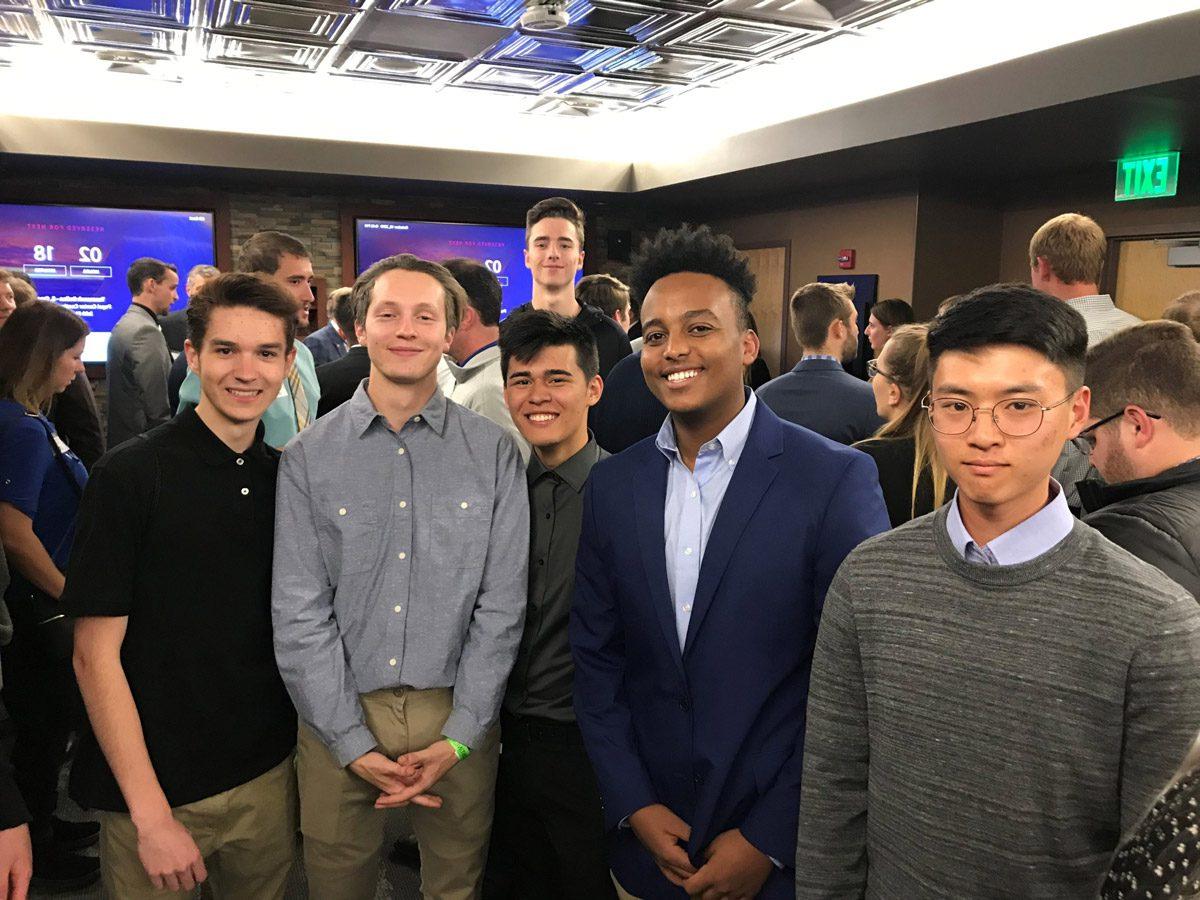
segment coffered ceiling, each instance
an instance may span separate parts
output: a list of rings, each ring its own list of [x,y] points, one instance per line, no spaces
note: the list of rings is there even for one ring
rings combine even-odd
[[[582,116],[667,104],[686,91],[712,86],[754,67],[775,63],[835,36],[853,34],[929,0],[557,0],[570,22],[565,28],[532,31],[521,24],[528,5],[549,0],[0,0],[0,43],[61,46],[96,57],[114,71],[184,80],[189,74],[171,63],[187,60],[301,77],[319,75],[522,96],[527,113]]]

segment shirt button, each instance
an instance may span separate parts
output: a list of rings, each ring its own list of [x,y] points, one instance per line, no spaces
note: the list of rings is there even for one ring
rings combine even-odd
[[[406,553],[401,551],[398,555],[398,559],[402,560],[406,559]]]
[[[400,613],[402,608],[401,605],[398,604],[394,606],[394,612],[399,613]]]
[[[407,502],[403,500],[399,502],[399,506],[402,510],[403,509],[407,507]]]
[[[244,486],[241,490],[241,494],[244,496],[248,495],[250,492],[249,488],[245,487]]]
[[[398,455],[404,455],[406,451],[405,452],[405,448],[401,447],[402,448],[398,448]]]
[[[735,466],[737,462],[736,460],[729,460],[728,463],[729,466]]]
[[[691,491],[689,496],[692,498],[696,498],[697,496],[697,491],[693,490],[694,491]]]
[[[412,421],[416,423],[418,423],[422,421],[422,417],[419,415],[413,417]]]
[[[389,660],[389,666],[394,667],[397,665],[397,661],[394,657]]]
[[[245,462],[243,458],[238,458],[236,459],[236,463],[239,467],[240,466],[244,465],[244,461]]]
[[[339,516],[344,516],[348,513],[347,512],[346,508],[342,507],[344,508],[339,508],[338,512]]]
[[[690,547],[684,549],[684,555],[688,555],[688,556],[692,555],[693,551],[694,550]]]
[[[468,509],[469,505],[467,501],[462,501],[460,504],[460,508],[464,509]]]
[[[682,606],[682,611],[686,613],[690,613],[692,609],[692,604],[686,604]]]

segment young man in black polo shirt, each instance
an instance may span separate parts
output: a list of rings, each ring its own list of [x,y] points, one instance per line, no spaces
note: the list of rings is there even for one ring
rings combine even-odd
[[[124,900],[163,896],[163,890],[186,896],[211,870],[217,898],[281,899],[294,855],[298,820],[293,760],[297,719],[274,661],[270,612],[275,486],[279,452],[264,444],[260,417],[277,395],[294,357],[295,305],[279,288],[247,274],[233,274],[210,281],[189,304],[187,357],[202,386],[199,405],[100,459],[85,490],[63,604],[77,620],[73,661],[93,729],[82,742],[72,775],[72,796],[83,805],[101,810],[101,863],[107,895]]]
[[[567,198],[553,197],[538,202],[527,212],[525,262],[532,275],[533,291],[530,303],[518,307],[513,313],[521,313],[532,309],[554,312],[571,319],[576,319],[590,331],[596,342],[599,360],[599,374],[603,377],[622,358],[632,353],[630,343],[625,332],[616,321],[596,307],[578,302],[575,293],[575,276],[582,269],[584,261],[584,214],[577,205]]]
[[[528,602],[523,633],[500,713],[502,744],[485,900],[611,900],[615,895],[605,854],[604,824],[598,788],[575,720],[572,685],[573,667],[567,629],[574,587],[575,559],[582,519],[583,489],[593,465],[609,455],[596,444],[587,427],[588,412],[602,392],[595,341],[582,322],[545,311],[533,311],[505,322],[499,337],[507,407],[522,436],[534,447],[527,468],[531,526]]]

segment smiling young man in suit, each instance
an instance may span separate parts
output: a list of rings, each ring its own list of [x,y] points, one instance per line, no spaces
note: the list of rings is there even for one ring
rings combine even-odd
[[[873,464],[866,456],[781,420],[742,385],[742,369],[757,357],[759,338],[747,325],[755,278],[728,238],[688,227],[659,233],[635,261],[632,289],[642,301],[644,378],[670,413],[658,434],[593,467],[585,499],[570,633],[576,668],[576,715],[600,785],[615,877],[625,895],[651,900],[686,896],[792,898],[807,686],[818,619],[826,589],[843,557],[862,540],[889,527]]]

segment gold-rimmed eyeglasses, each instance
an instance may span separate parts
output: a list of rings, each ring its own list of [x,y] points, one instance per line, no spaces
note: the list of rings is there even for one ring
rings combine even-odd
[[[941,434],[956,435],[966,433],[976,421],[977,413],[989,411],[994,424],[1001,433],[1011,437],[1028,436],[1038,431],[1043,423],[1045,413],[1071,400],[1076,395],[1074,391],[1057,403],[1046,406],[1031,398],[1009,398],[990,407],[973,405],[962,399],[953,397],[933,398],[927,393],[920,404],[927,411],[933,429]]]

